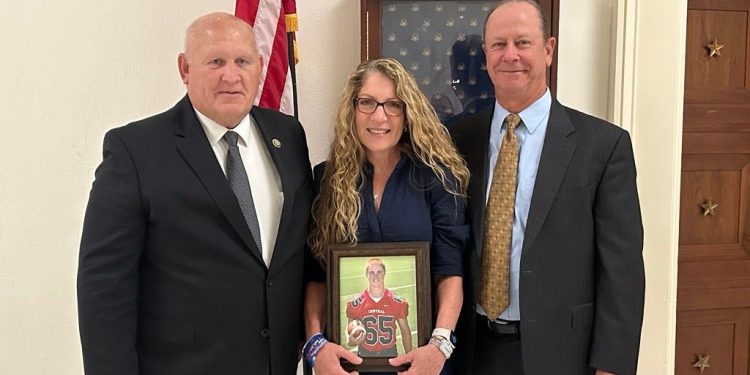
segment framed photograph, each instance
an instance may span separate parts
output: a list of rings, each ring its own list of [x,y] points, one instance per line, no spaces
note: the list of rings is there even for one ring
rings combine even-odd
[[[433,0],[361,0],[361,59],[366,60],[382,57],[391,57],[400,61],[414,76],[421,89],[432,105],[441,121],[446,124],[493,106],[495,101],[494,89],[487,72],[486,61],[482,47],[484,22],[487,15],[497,2],[493,0],[461,0],[455,1]],[[540,0],[540,6],[551,27],[551,35],[556,37],[558,33],[559,0]],[[547,73],[549,90],[554,94],[556,87],[556,68],[557,62],[555,53],[552,65]]]
[[[357,366],[343,361],[342,366],[348,371],[402,371],[409,367],[396,368],[390,365],[388,359],[405,353],[427,343],[431,332],[431,289],[429,259],[429,242],[413,242],[363,243],[355,246],[334,245],[329,248],[328,276],[329,322],[327,329],[329,339],[363,358],[363,363]]]

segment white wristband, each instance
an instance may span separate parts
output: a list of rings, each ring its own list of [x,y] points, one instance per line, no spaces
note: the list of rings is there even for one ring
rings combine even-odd
[[[451,330],[450,330],[446,328],[435,328],[432,332],[431,336],[439,336],[445,338],[450,344],[451,342]]]
[[[430,339],[429,343],[437,347],[444,355],[447,360],[451,357],[454,347],[452,343],[445,339],[441,336],[434,336]]]

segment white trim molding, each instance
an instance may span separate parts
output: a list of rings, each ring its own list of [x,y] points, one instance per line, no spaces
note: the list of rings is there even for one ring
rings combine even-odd
[[[645,234],[644,255],[647,282],[645,316],[642,336],[639,374],[673,374],[676,326],[677,267],[678,251],[682,129],[687,5],[687,0],[619,0],[616,7],[613,61],[609,113],[613,121],[631,132],[639,175],[638,182]]]

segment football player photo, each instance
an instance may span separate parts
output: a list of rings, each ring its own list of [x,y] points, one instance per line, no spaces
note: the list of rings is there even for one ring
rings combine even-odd
[[[367,285],[365,289],[348,296],[342,293],[342,300],[346,298],[346,302],[342,301],[342,305],[345,309],[346,320],[342,320],[342,324],[345,334],[341,336],[343,343],[350,348],[355,349],[359,357],[376,357],[389,358],[411,351],[413,347],[413,333],[410,328],[409,317],[409,302],[401,293],[413,296],[416,291],[414,277],[413,258],[410,266],[408,257],[363,258],[359,262],[360,276],[363,269]],[[405,259],[394,259],[393,264],[399,266],[393,270],[388,269],[383,258],[407,258]],[[393,288],[386,288],[386,275],[395,281]],[[389,270],[394,273],[393,278],[388,274]],[[362,260],[367,261],[362,268]],[[340,288],[345,288],[343,283]]]

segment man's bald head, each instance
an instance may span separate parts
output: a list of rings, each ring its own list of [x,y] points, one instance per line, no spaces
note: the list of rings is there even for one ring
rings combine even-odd
[[[257,48],[252,27],[245,21],[233,15],[222,12],[215,12],[200,17],[193,21],[186,30],[184,49],[185,54],[189,54],[189,52],[194,45],[218,30],[229,29],[236,33],[241,34],[247,33],[253,47],[257,53]]]
[[[211,13],[195,20],[187,29],[185,40],[185,51],[178,56],[178,63],[181,76],[187,88],[189,100],[198,111],[212,120],[228,128],[233,128],[249,113],[258,91],[262,66],[262,60],[258,53],[252,28],[241,19],[226,13]]]

